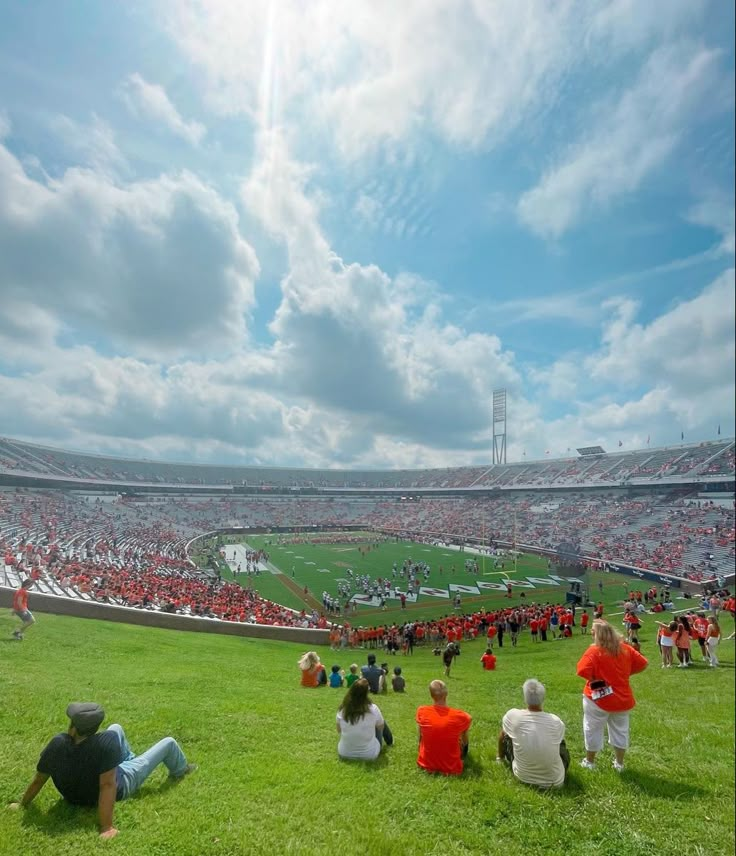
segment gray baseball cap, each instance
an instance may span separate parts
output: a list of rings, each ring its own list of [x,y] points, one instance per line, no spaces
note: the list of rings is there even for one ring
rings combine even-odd
[[[105,711],[99,704],[93,703],[78,702],[69,704],[66,711],[67,716],[70,718],[72,724],[80,734],[92,734],[98,729],[105,717]]]

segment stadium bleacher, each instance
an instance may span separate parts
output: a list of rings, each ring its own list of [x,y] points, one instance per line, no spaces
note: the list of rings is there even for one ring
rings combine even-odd
[[[588,457],[567,458],[509,464],[420,470],[355,470],[255,467],[145,461],[67,451],[0,437],[0,473],[12,474],[18,478],[45,477],[51,480],[71,479],[79,482],[130,485],[218,487],[227,486],[371,490],[515,489],[637,483],[668,483],[696,477],[704,481],[734,475],[734,439],[648,450],[612,453],[592,460]]]
[[[193,567],[186,554],[186,544],[197,535],[231,526],[260,527],[354,526],[435,539],[494,539],[554,550],[561,542],[576,543],[581,554],[603,561],[623,563],[702,581],[733,572],[735,539],[734,507],[683,497],[683,489],[668,489],[631,499],[619,490],[553,493],[534,490],[504,495],[458,495],[426,498],[416,502],[402,502],[387,496],[218,496],[209,498],[180,495],[142,499],[117,496],[97,497],[60,490],[14,489],[0,490],[0,538],[6,584],[15,586],[23,575],[33,574],[42,593],[242,621],[310,625],[315,616],[300,616]]]

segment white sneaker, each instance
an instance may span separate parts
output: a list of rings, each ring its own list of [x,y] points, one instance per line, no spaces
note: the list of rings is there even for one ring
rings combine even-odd
[[[581,760],[580,765],[583,768],[589,770],[595,770],[596,768],[595,762],[592,762],[585,758]]]
[[[622,763],[618,763],[614,758],[612,766],[614,770],[619,773],[623,772],[624,768],[624,764]]]

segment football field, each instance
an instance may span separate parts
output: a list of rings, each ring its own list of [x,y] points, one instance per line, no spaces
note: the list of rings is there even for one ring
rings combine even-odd
[[[522,603],[563,603],[572,582],[579,582],[583,590],[589,585],[591,599],[602,599],[608,609],[615,609],[630,588],[643,588],[642,581],[616,574],[590,573],[572,578],[562,574],[546,558],[531,554],[497,556],[479,555],[473,551],[407,541],[375,541],[369,533],[361,533],[360,542],[346,541],[319,543],[325,536],[313,533],[309,537],[262,535],[241,538],[224,536],[223,545],[245,542],[253,549],[265,549],[269,555],[269,571],[249,577],[242,573],[236,578],[242,585],[250,585],[263,596],[296,609],[314,606],[315,599],[321,604],[323,592],[339,599],[342,607],[350,600],[349,613],[354,623],[369,625],[436,618],[455,612],[465,612]],[[407,577],[400,574],[406,559],[415,563],[422,562],[429,566],[427,579],[421,573],[418,591],[408,594]],[[366,593],[358,581],[362,577],[391,582],[391,592],[386,596],[383,584],[380,588],[383,598]],[[350,585],[350,596],[338,595],[341,586]],[[405,609],[401,607],[400,592],[406,593]],[[466,562],[477,563],[477,570],[466,567]],[[232,566],[232,555],[226,551],[226,559]]]

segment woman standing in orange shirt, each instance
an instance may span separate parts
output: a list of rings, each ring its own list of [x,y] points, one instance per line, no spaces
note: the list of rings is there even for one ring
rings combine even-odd
[[[581,762],[582,767],[593,771],[597,754],[603,747],[603,731],[605,725],[608,732],[608,741],[614,750],[613,768],[620,773],[624,768],[624,757],[629,745],[629,715],[636,703],[629,682],[630,676],[644,670],[648,664],[647,659],[625,642],[612,626],[600,619],[593,622],[592,635],[593,643],[584,653],[577,666],[577,675],[586,679],[583,695],[583,727],[586,756]]]

